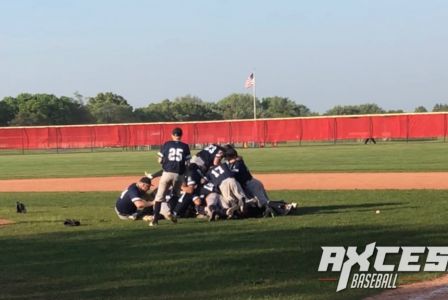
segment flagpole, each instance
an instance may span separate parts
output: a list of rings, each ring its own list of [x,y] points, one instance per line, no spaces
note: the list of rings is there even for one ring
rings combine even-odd
[[[256,142],[258,134],[257,133],[257,128],[256,121],[257,117],[256,112],[256,81],[255,72],[253,72],[253,83],[252,87],[253,97],[253,101],[254,119],[254,125],[253,123],[254,129],[254,137],[253,146],[255,149],[256,145]]]
[[[258,119],[257,118],[256,113],[256,87],[255,74],[253,71],[253,76],[254,84],[252,85],[253,99],[253,106],[254,116],[254,120]]]

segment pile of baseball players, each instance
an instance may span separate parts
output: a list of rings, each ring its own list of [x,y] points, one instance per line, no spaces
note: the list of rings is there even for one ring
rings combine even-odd
[[[166,219],[176,223],[179,218],[192,217],[208,219],[210,221],[216,221],[222,219],[228,219],[254,217],[272,217],[280,215],[286,215],[296,208],[296,203],[289,204],[283,201],[270,201],[263,185],[260,181],[253,177],[243,159],[232,145],[221,146],[216,144],[209,145],[192,157],[188,145],[181,141],[183,133],[181,128],[174,128],[172,132],[172,139],[164,144],[158,154],[158,159],[162,166],[162,171],[143,177],[137,182],[132,184],[121,194],[116,203],[115,210],[119,218],[125,220],[137,220],[142,219],[148,222],[150,226],[157,226],[160,219]],[[156,189],[151,190],[151,180],[160,176],[160,180]]]

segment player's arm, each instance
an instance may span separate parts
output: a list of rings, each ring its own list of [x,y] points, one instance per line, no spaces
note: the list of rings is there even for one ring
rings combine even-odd
[[[192,157],[190,151],[190,149],[187,143],[184,150],[185,152],[184,151],[185,159],[185,165],[188,166],[189,166],[191,157]]]
[[[194,190],[197,188],[198,184],[197,179],[194,178],[200,178],[197,176],[193,176],[193,174],[191,174],[186,177],[186,182],[183,182],[181,188],[182,192],[186,193],[187,194],[193,194]]]
[[[145,171],[145,176],[151,179],[151,180],[153,179],[161,176],[163,172],[163,170],[160,170],[154,173],[150,174]]]
[[[162,145],[162,146],[159,152],[157,153],[158,157],[158,161],[161,165],[163,163],[164,159],[166,144]]]
[[[154,201],[149,201],[145,199],[141,198],[134,198],[132,201],[138,210],[142,210],[147,207],[150,207],[154,205]]]

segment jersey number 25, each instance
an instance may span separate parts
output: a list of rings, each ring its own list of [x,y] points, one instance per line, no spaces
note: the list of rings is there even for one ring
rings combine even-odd
[[[169,151],[168,156],[168,160],[171,161],[178,161],[178,162],[182,161],[182,160],[183,149],[179,148],[170,148]]]

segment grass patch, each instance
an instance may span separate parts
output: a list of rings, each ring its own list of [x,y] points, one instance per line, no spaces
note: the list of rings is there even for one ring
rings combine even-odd
[[[17,224],[0,227],[0,290],[0,299],[314,299],[358,299],[379,290],[347,290],[336,294],[336,282],[319,282],[321,277],[337,277],[336,273],[318,273],[317,268],[320,260],[321,246],[363,246],[372,242],[385,246],[445,245],[448,237],[445,229],[448,223],[444,213],[448,208],[448,191],[301,191],[271,192],[273,198],[300,202],[301,206],[297,215],[268,219],[255,219],[210,223],[192,219],[182,219],[177,226],[163,222],[158,229],[152,230],[143,222],[119,221],[112,210],[118,193],[0,193],[0,217],[16,220]],[[17,200],[25,202],[29,210],[27,214],[15,214],[14,205]],[[83,225],[78,227],[64,227],[62,223],[67,218],[78,218]],[[416,274],[421,278],[438,275]],[[374,214],[377,209],[381,210],[381,214]]]
[[[416,142],[412,143],[384,143],[373,145],[356,144],[348,145],[331,145],[250,149],[238,149],[252,171],[262,173],[285,172],[389,172],[396,171],[401,172],[418,171],[448,171],[448,165],[448,143]],[[0,156],[0,164],[2,168],[0,179],[58,177],[82,177],[128,175],[143,175],[144,170],[155,171],[161,168],[156,161],[156,151],[150,151],[144,152],[138,151],[136,152],[105,152],[53,154],[9,155]]]

